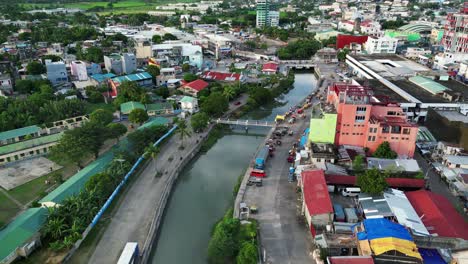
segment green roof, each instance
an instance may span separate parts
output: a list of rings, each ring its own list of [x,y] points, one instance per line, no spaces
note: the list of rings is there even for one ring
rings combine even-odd
[[[421,37],[420,33],[416,32],[402,31],[387,30],[386,32],[385,30],[385,35],[393,38],[402,37],[406,37],[407,40],[411,42],[419,41],[421,38]]]
[[[159,103],[147,104],[146,106],[146,110],[149,111],[155,111],[168,109],[172,109],[173,107],[174,106],[170,103],[166,102],[161,102],[163,103]]]
[[[27,149],[38,146],[58,141],[62,136],[64,132],[60,133],[39,137],[28,140],[6,145],[0,147],[0,155],[10,153],[21,150]]]
[[[409,80],[410,81],[415,84],[429,92],[435,95],[441,93],[446,90],[451,90],[441,84],[422,76],[413,76],[415,77],[410,77]]]
[[[145,106],[141,103],[140,102],[130,101],[131,102],[127,102],[120,105],[120,110],[122,114],[128,114],[133,110],[138,108],[141,109],[145,110]]]
[[[137,73],[121,76],[116,77],[112,78],[113,81],[119,83],[121,83],[127,81],[139,81],[143,80],[152,79],[152,77],[149,73],[145,72],[140,72],[138,73]]]
[[[16,129],[3,132],[0,133],[0,141],[6,140],[22,136],[24,136],[36,133],[40,131],[42,129],[41,128],[35,125],[31,126]]]
[[[181,102],[189,102],[191,103],[195,101],[196,99],[196,98],[188,96],[184,96],[180,101]]]
[[[311,118],[310,122],[309,141],[315,143],[329,143],[333,144],[335,140],[337,118],[337,114],[331,114],[325,113],[322,118]]]
[[[3,260],[18,248],[22,246],[32,237],[39,231],[42,225],[45,221],[47,216],[47,209],[42,207],[40,208],[31,208],[27,210],[21,214],[3,229],[0,232],[0,263]]]
[[[159,125],[165,125],[170,121],[166,118],[162,117],[156,117],[152,118],[147,122],[138,128],[138,130],[148,128],[152,126]]]
[[[103,171],[108,163],[112,160],[114,155],[112,151],[108,151],[99,158],[78,172],[73,176],[43,198],[38,202],[43,203],[47,202],[60,203],[66,198],[79,193],[82,189],[89,178],[94,175]]]

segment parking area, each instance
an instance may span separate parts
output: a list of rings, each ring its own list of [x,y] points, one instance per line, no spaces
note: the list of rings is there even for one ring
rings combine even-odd
[[[24,160],[8,165],[4,167],[0,168],[0,186],[5,189],[10,190],[16,187],[61,168],[61,166],[48,159],[44,157],[37,157],[30,159]]]

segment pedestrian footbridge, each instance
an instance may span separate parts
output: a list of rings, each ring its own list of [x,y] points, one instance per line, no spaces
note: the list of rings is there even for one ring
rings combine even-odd
[[[315,62],[312,60],[282,60],[281,63],[284,67],[288,68],[305,69],[311,69],[316,67],[317,66]]]
[[[213,121],[217,122],[215,123],[222,124],[235,125],[248,126],[267,127],[272,127],[276,126],[276,123],[274,122],[269,121],[249,120],[236,120],[224,119],[220,118]]]

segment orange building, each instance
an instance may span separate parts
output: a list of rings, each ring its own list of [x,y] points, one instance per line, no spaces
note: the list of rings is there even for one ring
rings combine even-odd
[[[399,105],[395,103],[384,102],[373,95],[372,89],[360,85],[355,83],[335,83],[328,87],[327,102],[334,105],[337,112],[337,123],[335,139],[335,145],[351,145],[363,147],[367,147],[371,153],[375,151],[379,145],[385,141],[389,142],[392,149],[401,157],[413,157],[415,149],[415,145],[418,129],[417,125],[408,122],[405,115]]]

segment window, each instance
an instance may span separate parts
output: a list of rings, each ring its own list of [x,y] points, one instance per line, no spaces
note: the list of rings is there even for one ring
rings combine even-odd
[[[402,132],[403,130],[403,134],[409,135],[411,130],[408,128],[403,128]]]
[[[382,133],[389,133],[390,131],[390,127],[388,126],[383,126],[382,129]]]
[[[358,112],[366,112],[366,107],[357,107],[356,110]]]
[[[355,118],[355,122],[363,122],[365,120],[365,116],[356,116]]]
[[[321,162],[321,159],[319,158],[316,159],[317,162]]]
[[[388,110],[387,115],[392,116],[397,115],[395,111],[389,111]]]

